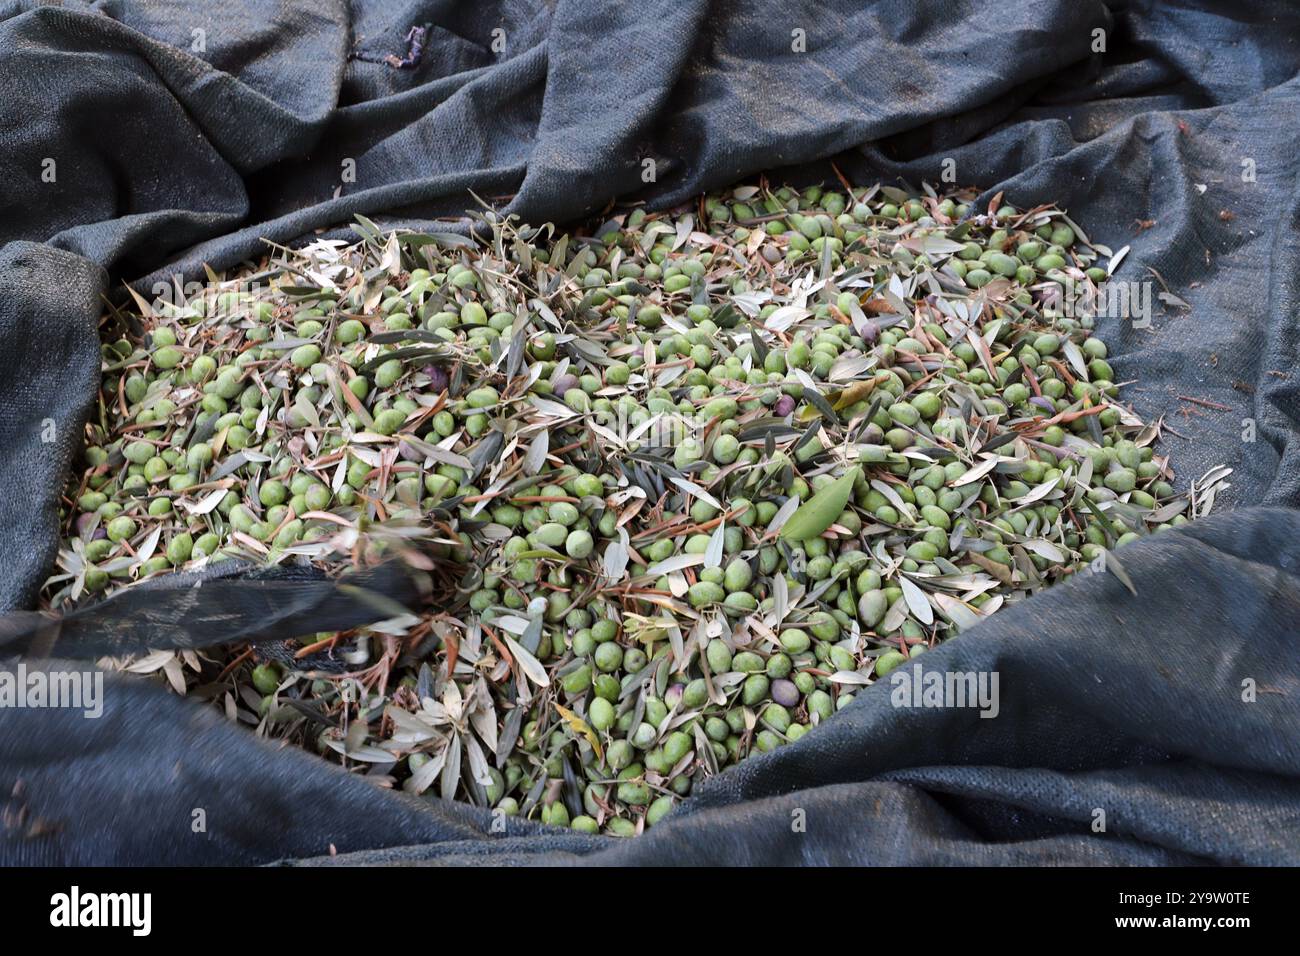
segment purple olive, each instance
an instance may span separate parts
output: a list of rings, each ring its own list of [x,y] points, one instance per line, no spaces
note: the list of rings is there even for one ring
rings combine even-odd
[[[444,370],[437,366],[430,365],[424,368],[425,373],[429,376],[430,380],[429,389],[434,392],[440,392],[448,388],[449,382],[449,378],[447,374]]]
[[[673,684],[666,689],[663,700],[666,706],[671,709],[677,705],[683,694],[685,685],[681,684]]]
[[[786,708],[797,706],[801,697],[797,687],[792,681],[783,678],[774,680],[771,685],[770,692],[772,699]]]
[[[775,414],[779,417],[784,417],[792,413],[795,407],[795,400],[790,395],[782,395],[775,404],[774,409]]]
[[[577,377],[571,374],[566,373],[559,376],[552,382],[553,390],[553,395],[562,396],[570,390],[579,387],[579,382]]]
[[[84,536],[90,528],[97,517],[96,513],[92,512],[86,512],[78,516],[76,523],[77,535]]]

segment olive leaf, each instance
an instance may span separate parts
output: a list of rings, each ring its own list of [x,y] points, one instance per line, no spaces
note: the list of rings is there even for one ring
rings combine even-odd
[[[856,466],[827,485],[797,509],[781,528],[780,535],[785,540],[801,541],[819,536],[829,528],[844,510],[856,482],[862,471]]]

